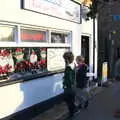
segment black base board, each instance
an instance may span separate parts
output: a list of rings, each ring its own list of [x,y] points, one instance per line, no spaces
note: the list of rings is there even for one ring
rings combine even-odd
[[[2,119],[3,120],[32,120],[30,119],[44,112],[49,109],[53,108],[55,104],[60,104],[63,100],[63,94],[61,94],[55,97],[40,103],[32,106],[19,112],[13,114],[9,116]]]

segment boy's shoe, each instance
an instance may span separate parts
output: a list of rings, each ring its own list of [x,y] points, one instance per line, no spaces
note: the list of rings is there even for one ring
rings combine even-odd
[[[73,117],[74,116],[68,115],[65,120],[71,120]]]
[[[81,109],[82,107],[82,105],[80,103],[78,106],[78,109]]]
[[[74,113],[69,113],[67,117],[68,120],[72,119],[74,115]]]
[[[79,113],[80,111],[80,110],[77,106],[74,111],[74,113],[75,115]]]
[[[87,109],[89,104],[88,100],[87,100],[84,105],[84,109]]]
[[[80,111],[78,108],[79,107],[75,107],[74,111],[68,114],[67,119],[72,119],[74,115],[78,114]]]

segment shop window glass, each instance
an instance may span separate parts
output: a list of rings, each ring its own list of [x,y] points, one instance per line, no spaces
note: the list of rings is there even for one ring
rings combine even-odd
[[[14,27],[4,26],[0,26],[0,42],[2,42],[6,41],[10,42],[14,41],[14,35],[15,31],[14,33],[15,28]]]
[[[37,74],[45,73],[62,70],[65,68],[65,63],[63,57],[64,52],[68,51],[70,49],[68,48],[49,48],[41,47],[43,48],[35,47],[16,47],[12,48],[0,48],[0,80],[5,80],[3,79],[10,80],[8,79],[16,80],[19,78],[29,76],[34,74],[38,75]]]
[[[67,43],[68,35],[60,33],[51,33],[51,42],[54,43]]]
[[[21,41],[26,42],[46,42],[46,32],[44,31],[35,30],[25,29],[21,29]]]

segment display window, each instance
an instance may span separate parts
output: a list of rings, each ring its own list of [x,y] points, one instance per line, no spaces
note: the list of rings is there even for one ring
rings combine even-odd
[[[47,71],[47,48],[26,48],[28,47],[24,48],[20,48],[20,47],[18,48],[0,48],[0,75],[1,79],[6,78],[6,79],[10,79],[14,77],[21,77],[27,73],[28,74],[38,73],[42,73]]]
[[[68,51],[70,49],[68,48],[51,48],[41,47],[43,48],[35,47],[17,47],[13,48],[0,48],[0,78],[1,80],[5,79],[8,80],[15,79],[27,76],[34,74],[39,74],[44,73],[47,75],[46,73],[54,72],[59,71],[64,69],[65,65],[63,57],[64,52]]]

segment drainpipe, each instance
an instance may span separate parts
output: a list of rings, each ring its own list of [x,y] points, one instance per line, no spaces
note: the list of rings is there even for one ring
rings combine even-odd
[[[93,74],[95,73],[95,18],[93,18]],[[93,75],[93,81],[95,81],[95,76]]]

